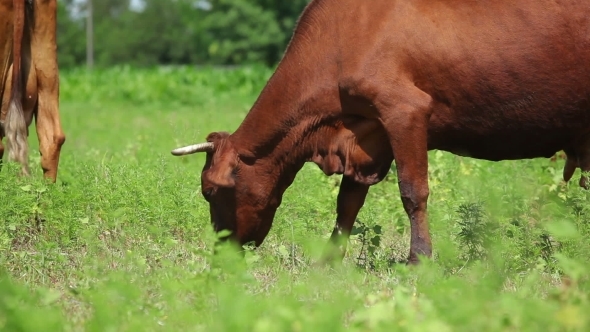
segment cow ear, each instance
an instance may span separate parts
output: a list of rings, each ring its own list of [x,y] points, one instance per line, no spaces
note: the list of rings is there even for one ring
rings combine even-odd
[[[238,156],[230,141],[226,138],[230,135],[225,132],[215,132],[208,135],[207,140],[209,142],[213,142],[215,147],[213,153],[208,155],[208,169],[203,172],[203,176],[206,181],[216,186],[226,188],[235,186],[234,172],[238,165]]]
[[[224,140],[228,138],[230,133],[222,131],[220,132],[213,132],[208,135],[206,139],[207,142],[211,142],[215,144],[216,147],[220,146],[216,143],[220,143],[221,140]]]

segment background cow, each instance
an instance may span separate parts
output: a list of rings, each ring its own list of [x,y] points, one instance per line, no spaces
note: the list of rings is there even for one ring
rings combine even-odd
[[[61,127],[58,109],[59,82],[56,49],[56,0],[0,0],[0,75],[1,127],[0,138],[6,136],[9,159],[21,163],[25,174],[29,174],[28,163],[28,127],[35,115],[41,155],[41,166],[45,176],[52,181],[56,180],[61,147],[66,139]],[[3,155],[5,149],[0,140],[0,159]]]
[[[211,219],[216,230],[232,230],[231,238],[241,244],[252,241],[259,246],[270,229],[274,215],[284,192],[306,160],[316,162],[328,174],[344,174],[338,200],[338,218],[333,237],[348,236],[357,213],[364,202],[368,187],[384,178],[382,170],[395,158],[402,203],[411,223],[410,263],[416,263],[420,255],[431,257],[432,248],[427,219],[428,181],[428,149],[439,149],[466,156],[494,161],[552,156],[556,151],[565,150],[567,157],[564,178],[569,181],[575,169],[590,170],[590,7],[586,1],[515,0],[490,2],[433,0],[397,1],[387,0],[356,1],[315,0],[302,14],[292,40],[280,64],[239,128],[231,135],[222,132],[209,134],[206,143],[173,151],[175,155],[206,151],[207,159],[201,178],[203,195],[210,204]],[[588,187],[583,176],[579,185]]]

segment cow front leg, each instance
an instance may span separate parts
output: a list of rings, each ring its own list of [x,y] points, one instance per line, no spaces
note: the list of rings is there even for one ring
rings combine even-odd
[[[355,181],[351,177],[343,176],[337,199],[337,214],[336,223],[328,244],[325,250],[321,261],[326,263],[331,262],[341,261],[345,255],[348,241],[352,228],[359,212],[364,204],[366,196],[368,192],[369,186]]]
[[[427,218],[427,202],[429,194],[429,190],[427,180],[427,175],[423,175],[421,170],[423,161],[419,159],[415,159],[409,157],[396,159],[396,165],[398,170],[399,186],[401,199],[405,210],[409,218],[410,222],[411,233],[410,248],[408,260],[408,264],[415,264],[419,262],[419,256],[422,255],[430,258],[432,254],[432,247]]]
[[[381,103],[379,107],[380,111],[380,118],[388,134],[395,158],[400,194],[404,209],[410,219],[411,233],[410,248],[408,260],[408,264],[417,264],[420,256],[432,257],[432,247],[427,218],[427,202],[429,194],[428,177],[427,132],[431,110],[430,105],[431,97],[419,90],[414,90],[404,95],[411,98],[392,104]]]

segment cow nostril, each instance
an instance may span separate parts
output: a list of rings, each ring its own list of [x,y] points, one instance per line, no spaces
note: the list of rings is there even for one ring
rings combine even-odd
[[[207,189],[202,192],[203,196],[207,199],[209,199],[213,192],[213,188],[208,188],[210,189]]]

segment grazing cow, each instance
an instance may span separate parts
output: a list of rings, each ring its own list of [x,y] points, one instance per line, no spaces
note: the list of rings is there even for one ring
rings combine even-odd
[[[567,182],[576,168],[590,171],[590,5],[588,1],[518,0],[481,1],[457,0],[314,0],[303,12],[285,55],[245,119],[233,134],[218,132],[209,134],[205,143],[172,150],[173,155],[207,151],[207,158],[201,176],[203,195],[210,205],[211,220],[216,230],[228,229],[232,232],[230,238],[241,244],[252,241],[259,246],[268,232],[284,192],[306,161],[316,162],[326,174],[343,174],[337,205],[337,220],[332,239],[347,238],[370,185],[381,181],[395,156],[401,199],[411,225],[409,263],[417,263],[420,256],[431,257],[432,248],[427,219],[428,179],[427,150],[437,149],[468,157],[497,161],[551,156],[562,149],[567,155],[564,177]],[[582,177],[580,185],[587,188],[586,178]]]
[[[41,156],[41,166],[46,177],[55,183],[61,147],[66,139],[61,127],[58,106],[59,82],[56,49],[56,0],[0,0],[0,66],[0,112],[0,160],[5,152],[1,140],[6,135],[9,159],[21,163],[24,174],[29,174],[28,163],[28,128],[35,116]]]

